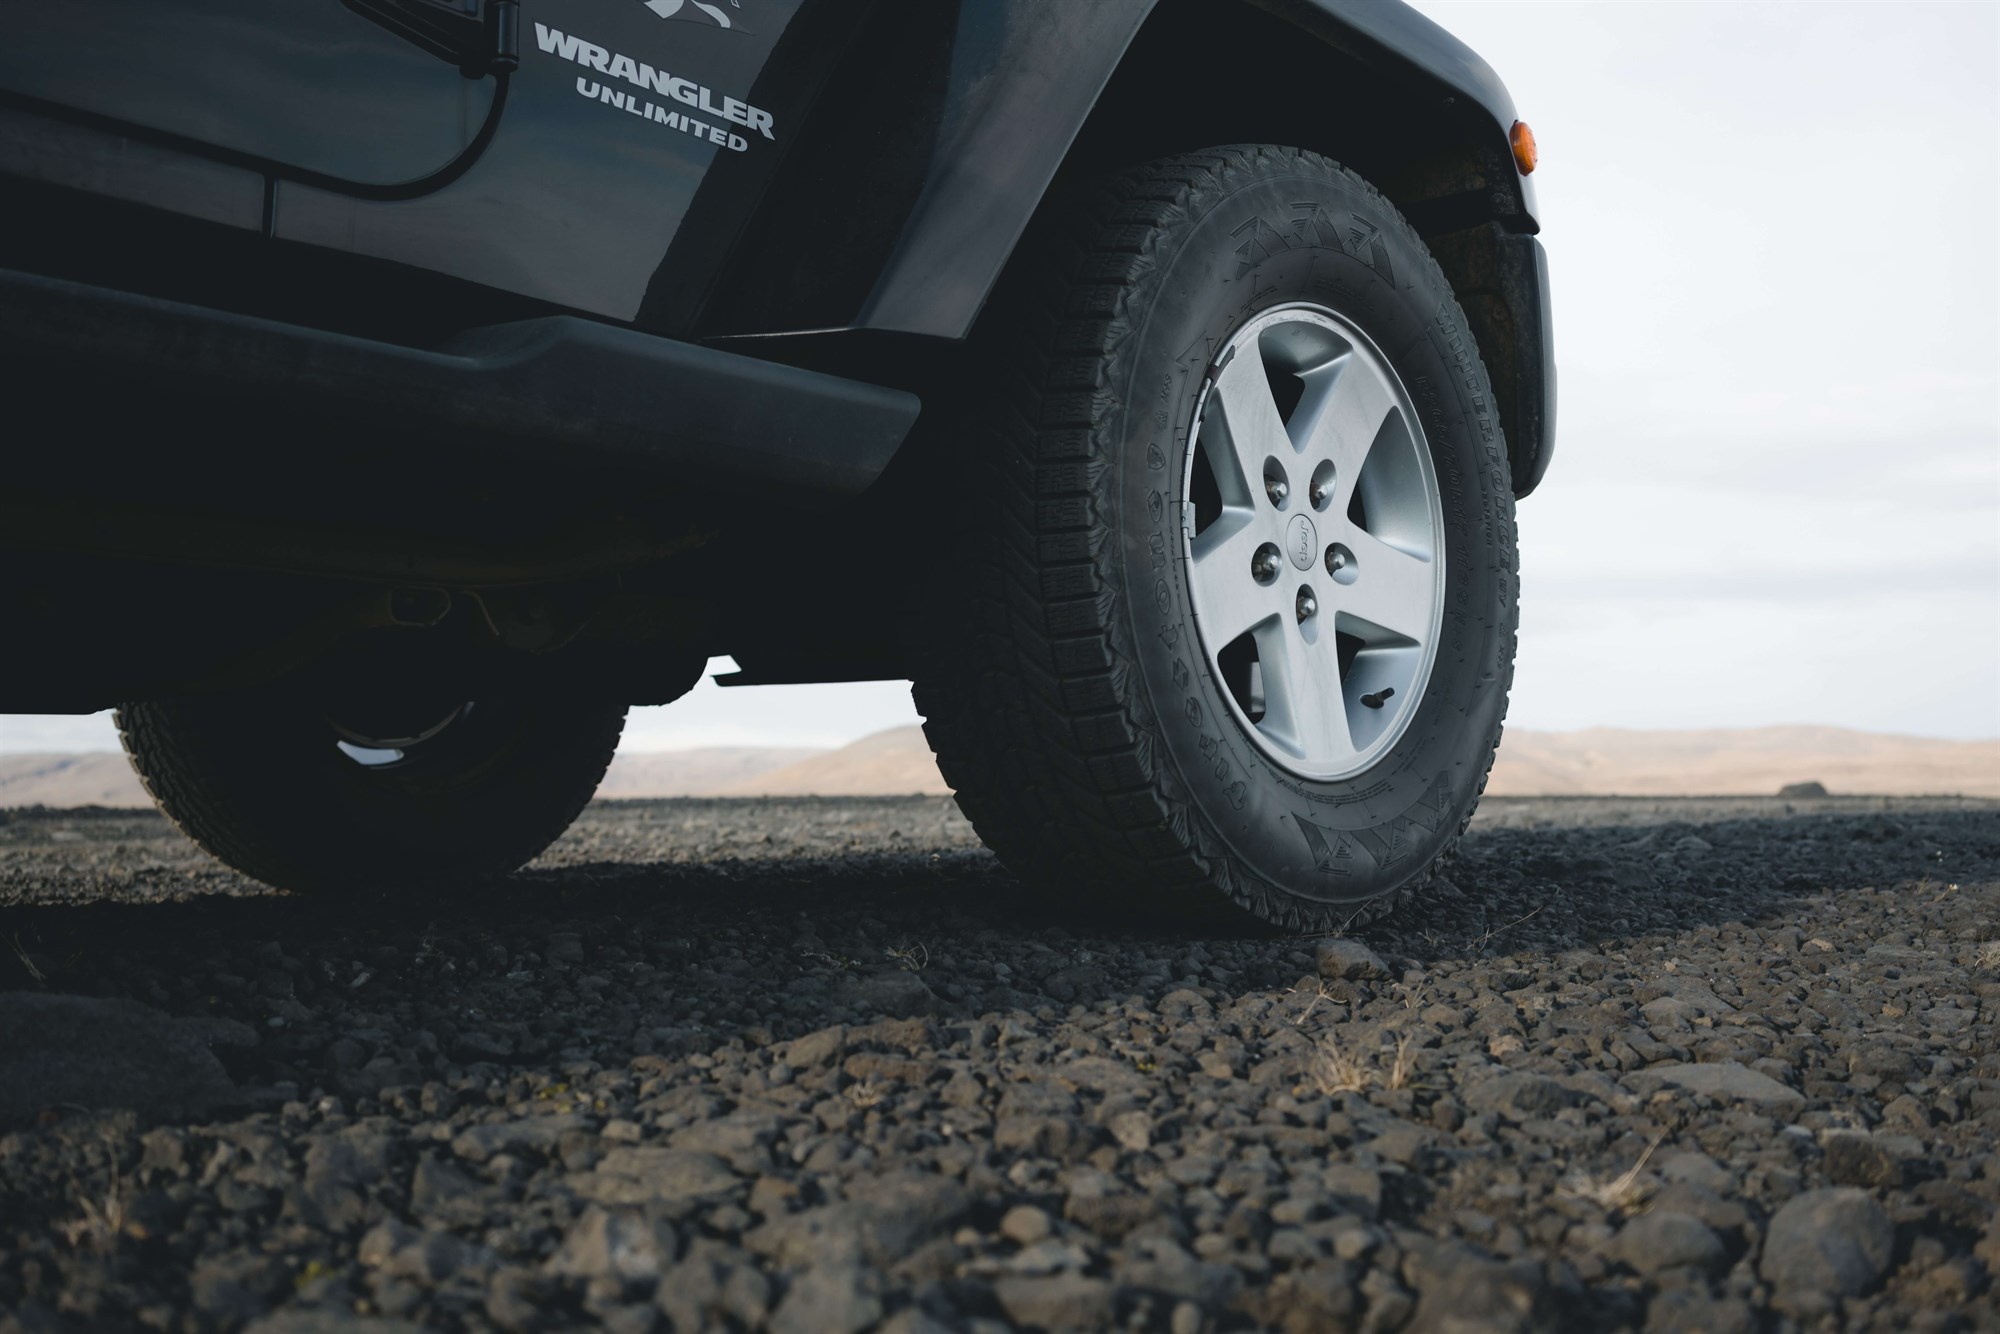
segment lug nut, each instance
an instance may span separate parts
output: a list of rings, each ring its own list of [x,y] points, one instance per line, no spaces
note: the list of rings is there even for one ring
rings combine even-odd
[[[1268,543],[1258,549],[1252,560],[1252,575],[1260,583],[1269,583],[1277,577],[1282,567],[1282,558],[1276,548]]]
[[[1267,494],[1272,504],[1282,508],[1289,495],[1289,490],[1287,482],[1281,478],[1268,478],[1266,484]]]
[[[1335,492],[1336,469],[1332,460],[1324,460],[1316,467],[1310,480],[1308,493],[1311,505],[1315,510],[1324,511],[1331,505]]]
[[[1314,617],[1318,611],[1316,598],[1310,589],[1302,589],[1298,592],[1296,605],[1297,619],[1302,622]]]

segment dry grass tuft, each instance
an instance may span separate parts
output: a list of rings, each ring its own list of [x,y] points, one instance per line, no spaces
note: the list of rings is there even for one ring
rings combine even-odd
[[[1413,1035],[1405,1034],[1397,1037],[1392,1054],[1384,1048],[1369,1052],[1355,1052],[1345,1048],[1336,1034],[1328,1034],[1316,1045],[1309,1072],[1313,1085],[1323,1094],[1354,1093],[1377,1087],[1395,1091],[1411,1086],[1416,1070]]]
[[[53,1227],[72,1249],[88,1249],[99,1252],[109,1251],[120,1235],[126,1231],[127,1220],[121,1180],[115,1175],[102,1198],[94,1199],[79,1195],[77,1202],[80,1212],[76,1217],[56,1222]]]
[[[1295,1027],[1302,1027],[1321,1000],[1338,1003],[1338,998],[1333,995],[1324,978],[1316,981],[1315,991],[1308,996],[1307,1002],[1299,1014],[1293,1021]],[[1296,995],[1301,993],[1302,988],[1295,986],[1287,989],[1288,994]]]
[[[885,950],[886,955],[910,972],[922,972],[928,965],[929,961],[928,950],[921,942],[897,947],[890,947]]]
[[[1491,928],[1471,942],[1471,947],[1482,954],[1496,937],[1536,917],[1547,905],[1543,904],[1536,907],[1527,913],[1500,926]]]
[[[18,931],[7,938],[9,946],[32,980],[41,984],[46,984],[47,978],[32,956],[21,943]]]
[[[1981,944],[1975,947],[1973,957],[1974,966],[1984,969],[2000,972],[2000,940],[1993,940]]]
[[[1564,1182],[1561,1188],[1566,1195],[1591,1201],[1609,1210],[1625,1210],[1638,1201],[1644,1192],[1640,1184],[1640,1176],[1650,1158],[1663,1141],[1667,1133],[1663,1128],[1652,1139],[1632,1167],[1609,1182],[1581,1175]]]

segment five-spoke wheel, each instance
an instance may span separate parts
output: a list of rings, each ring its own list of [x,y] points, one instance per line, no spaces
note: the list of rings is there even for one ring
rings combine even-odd
[[[1195,622],[1205,654],[1252,739],[1278,764],[1305,779],[1335,779],[1363,770],[1401,734],[1427,684],[1444,598],[1443,517],[1428,446],[1408,394],[1384,356],[1357,326],[1325,307],[1301,303],[1271,309],[1243,327],[1215,358],[1189,450],[1183,525]]]

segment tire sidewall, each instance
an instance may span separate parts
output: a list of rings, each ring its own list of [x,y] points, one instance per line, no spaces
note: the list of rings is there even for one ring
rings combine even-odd
[[[336,750],[339,734],[312,700],[282,689],[259,689],[127,706],[128,711],[160,716],[170,732],[146,743],[128,732],[127,751],[168,814],[223,860],[283,889],[407,885],[518,868],[554,841],[589,800],[618,742],[625,709],[533,690],[484,696],[471,715],[422,746],[447,743],[411,765],[368,769]]]
[[[1362,903],[1393,891],[1424,872],[1457,834],[1483,783],[1502,720],[1511,668],[1516,597],[1511,492],[1490,386],[1455,300],[1432,260],[1386,203],[1324,161],[1292,154],[1280,166],[1200,197],[1203,205],[1164,238],[1159,265],[1134,296],[1132,337],[1113,367],[1109,427],[1117,448],[1112,515],[1130,651],[1165,754],[1169,797],[1184,799],[1251,882],[1238,889],[1321,903]],[[1211,357],[1239,329],[1267,309],[1303,301],[1329,307],[1361,326],[1395,369],[1418,413],[1437,478],[1444,512],[1445,602],[1431,675],[1416,710],[1396,744],[1361,774],[1335,781],[1304,780],[1281,767],[1252,742],[1209,664],[1193,623],[1180,518],[1192,426]]]

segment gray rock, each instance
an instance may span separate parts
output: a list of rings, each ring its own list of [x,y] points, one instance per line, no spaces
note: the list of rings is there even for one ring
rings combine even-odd
[[[386,1273],[434,1286],[460,1273],[485,1271],[491,1267],[494,1257],[490,1249],[447,1232],[432,1230],[422,1233],[393,1252],[382,1266]]]
[[[1721,1101],[1737,1101],[1781,1111],[1803,1105],[1803,1095],[1766,1075],[1735,1062],[1656,1065],[1627,1075],[1624,1082],[1643,1097],[1666,1087],[1680,1088]]]
[[[908,1306],[890,1316],[877,1327],[877,1334],[954,1334],[952,1326],[947,1325],[928,1314],[921,1307]]]
[[[1649,1201],[1649,1211],[1681,1214],[1698,1219],[1719,1234],[1744,1234],[1750,1227],[1752,1220],[1748,1209],[1742,1204],[1691,1180],[1669,1180]]]
[[[740,1264],[731,1268],[722,1285],[718,1298],[718,1307],[747,1329],[760,1329],[766,1324],[770,1316],[773,1288],[771,1280],[751,1264]]]
[[[1228,1305],[1244,1287],[1243,1276],[1232,1264],[1199,1260],[1172,1241],[1155,1239],[1144,1245],[1145,1259],[1128,1259],[1117,1267],[1116,1276],[1122,1286],[1148,1291],[1191,1302],[1206,1310],[1219,1311]]]
[[[1829,795],[1827,788],[1816,779],[1782,785],[1777,793],[1778,797],[1795,799],[1825,797]]]
[[[520,1155],[526,1153],[549,1154],[562,1136],[569,1131],[588,1128],[591,1123],[580,1113],[566,1113],[553,1115],[520,1117],[493,1123],[477,1125],[459,1133],[451,1142],[451,1149],[458,1157],[481,1163],[500,1154]]]
[[[1896,1188],[1904,1184],[1912,1162],[1922,1157],[1922,1145],[1912,1137],[1869,1134],[1865,1132],[1835,1132],[1827,1137],[1824,1146],[1824,1168],[1829,1179],[1838,1185]]]
[[[993,1147],[1003,1151],[1013,1151],[1030,1156],[1069,1160],[1079,1156],[1090,1146],[1090,1136],[1075,1118],[1061,1115],[1015,1115],[1003,1117],[996,1121],[993,1131]]]
[[[312,1138],[305,1154],[300,1189],[306,1217],[319,1226],[341,1231],[359,1224],[366,1215],[366,1196],[384,1182],[395,1141],[380,1132],[351,1128],[330,1136]]]
[[[149,1117],[189,1117],[243,1099],[209,1048],[210,1027],[204,1022],[189,1024],[133,1001],[29,992],[0,992],[0,1126],[28,1123],[44,1107],[69,1103],[93,1109],[129,1109]]]
[[[501,1269],[488,1279],[484,1302],[485,1313],[497,1327],[512,1334],[539,1329],[548,1301],[551,1284],[536,1272],[520,1269]]]
[[[1536,1334],[1558,1328],[1542,1266],[1533,1261],[1496,1262],[1460,1245],[1431,1247],[1413,1256],[1405,1265],[1406,1277],[1417,1293],[1416,1307],[1407,1334]]]
[[[805,1035],[781,1046],[778,1050],[779,1058],[786,1064],[797,1069],[807,1069],[836,1062],[845,1054],[847,1043],[847,1028],[843,1025],[834,1025]]]
[[[1718,1194],[1728,1191],[1737,1184],[1733,1174],[1705,1154],[1692,1150],[1670,1150],[1657,1156],[1654,1161],[1661,1177],[1668,1182],[1687,1182]]]
[[[1114,1290],[1108,1281],[1067,1272],[1043,1276],[1007,1276],[994,1283],[994,1295],[1007,1315],[1018,1325],[1047,1330],[1098,1330],[1112,1325]]]
[[[1102,992],[1109,977],[1103,968],[1093,965],[1078,965],[1054,971],[1042,980],[1042,989],[1055,999],[1067,1002],[1091,999]]]
[[[238,1252],[201,1260],[189,1275],[189,1299],[196,1310],[230,1325],[239,1325],[267,1311],[289,1284],[285,1267],[275,1258],[250,1252]]]
[[[1381,1207],[1382,1181],[1379,1173],[1357,1164],[1347,1163],[1333,1163],[1322,1172],[1321,1185],[1342,1206],[1372,1219]]]
[[[290,1310],[276,1311],[244,1326],[244,1334],[423,1334],[422,1325],[400,1319],[364,1316],[336,1309],[318,1308],[307,1310]]]
[[[1065,1218],[1104,1238],[1116,1240],[1156,1222],[1170,1211],[1155,1195],[1121,1189],[1085,1192],[1072,1191],[1065,1202],[1064,1213]]]
[[[659,1327],[660,1315],[652,1305],[634,1304],[606,1309],[600,1306],[589,1308],[606,1334],[653,1334]]]
[[[1322,1261],[1279,1275],[1272,1283],[1246,1292],[1240,1305],[1262,1326],[1286,1334],[1316,1334],[1320,1331],[1353,1329],[1361,1305],[1355,1290],[1354,1272],[1348,1265],[1335,1261]]]
[[[606,1152],[593,1171],[575,1178],[577,1193],[605,1205],[642,1205],[650,1203],[685,1206],[716,1200],[733,1193],[745,1184],[722,1159],[705,1152],[656,1146],[619,1146]]]
[[[1032,1245],[1049,1236],[1052,1230],[1052,1221],[1046,1211],[1031,1205],[1018,1205],[1008,1210],[1001,1218],[999,1228],[1001,1235],[1023,1246]]]
[[[486,1187],[447,1157],[436,1153],[427,1153],[420,1159],[411,1179],[410,1194],[411,1212],[421,1218],[432,1218],[450,1222],[469,1222],[483,1219],[487,1211]]]
[[[1066,1271],[1081,1271],[1088,1267],[1089,1257],[1082,1247],[1050,1237],[1024,1247],[1006,1261],[1006,1268],[1012,1273],[1038,1275]]]
[[[468,1064],[484,1061],[488,1062],[504,1060],[513,1054],[513,1044],[507,1039],[474,1030],[466,1030],[453,1035],[449,1044],[451,1052],[455,1059]]]
[[[1782,1292],[1817,1293],[1845,1297],[1868,1292],[1886,1273],[1893,1255],[1894,1230],[1888,1215],[1868,1193],[1853,1188],[1830,1188],[1805,1192],[1789,1201],[1770,1219],[1759,1268],[1763,1277]]]
[[[1320,940],[1315,949],[1316,969],[1321,978],[1351,980],[1390,980],[1393,976],[1385,962],[1371,949],[1360,941],[1346,938]]]
[[[1140,1153],[1151,1148],[1154,1119],[1149,1113],[1141,1110],[1130,1110],[1114,1114],[1106,1124],[1113,1137],[1122,1148]]]
[[[1756,1313],[1748,1303],[1738,1298],[1717,1298],[1696,1284],[1668,1287],[1647,1304],[1645,1334],[1756,1334],[1761,1326]]]
[[[372,1268],[384,1266],[398,1251],[414,1242],[422,1233],[397,1219],[391,1218],[379,1223],[362,1236],[357,1246],[357,1259],[364,1265]]]
[[[900,968],[865,976],[843,975],[836,998],[843,1003],[868,1012],[903,1018],[936,1014],[938,1007],[937,998],[916,973]]]
[[[729,1267],[719,1256],[715,1243],[697,1239],[690,1247],[689,1254],[662,1274],[654,1293],[654,1303],[675,1330],[701,1330],[716,1327],[715,1315],[720,1307]]]
[[[1711,1272],[1717,1270],[1727,1257],[1721,1240],[1702,1220],[1684,1213],[1652,1210],[1626,1223],[1614,1243],[1615,1256],[1636,1272],[1651,1277],[1680,1268]]]
[[[608,1274],[627,1281],[656,1280],[678,1256],[678,1239],[671,1226],[663,1221],[650,1221],[634,1209],[609,1210],[594,1204],[572,1225],[558,1250],[546,1263],[546,1272],[558,1277],[585,1279]]]
[[[1581,1095],[1550,1077],[1528,1072],[1514,1072],[1487,1079],[1468,1088],[1463,1095],[1467,1107],[1477,1112],[1490,1112],[1519,1121],[1549,1116],[1582,1100]]]
[[[737,1172],[752,1176],[771,1167],[771,1147],[783,1129],[783,1122],[772,1112],[752,1109],[740,1109],[721,1117],[705,1119],[675,1133],[669,1141],[672,1148],[709,1153],[724,1160]]]
[[[849,1198],[774,1219],[744,1235],[744,1244],[754,1252],[793,1266],[833,1263],[888,1265],[908,1254],[925,1241],[947,1230],[971,1205],[971,1196],[958,1181],[932,1174],[901,1172],[852,1184]]]
[[[881,1319],[883,1308],[876,1276],[854,1264],[832,1264],[812,1267],[795,1279],[771,1318],[772,1334],[856,1334]]]

